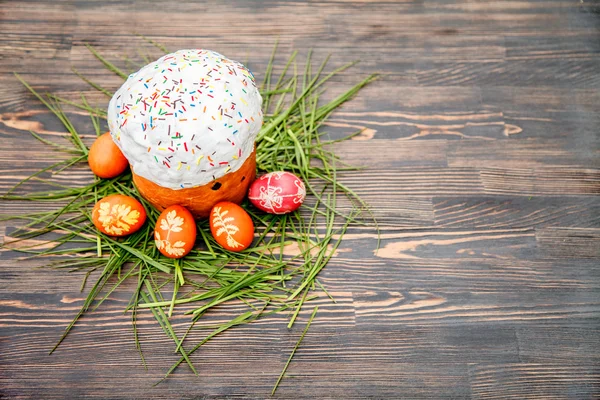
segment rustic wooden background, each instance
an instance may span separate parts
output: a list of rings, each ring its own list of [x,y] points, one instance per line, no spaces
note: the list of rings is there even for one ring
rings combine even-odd
[[[279,0],[222,2],[25,0],[0,2],[0,190],[4,192],[13,184],[60,156],[29,136],[29,128],[48,136],[61,133],[60,126],[11,75],[18,71],[33,87],[74,99],[83,91],[94,103],[106,106],[107,98],[97,94],[72,74],[71,67],[114,90],[121,80],[105,71],[84,46],[88,42],[121,66],[125,54],[137,59],[136,48],[151,50],[137,32],[171,48],[210,48],[247,63],[260,80],[274,43],[279,38],[281,60],[295,48],[304,56],[313,47],[316,60],[332,53],[332,67],[360,58],[360,65],[332,82],[332,95],[373,71],[383,76],[331,118],[332,133],[367,128],[357,140],[339,145],[338,151],[346,160],[369,167],[343,178],[372,205],[382,228],[382,247],[376,255],[373,228],[353,229],[336,257],[320,276],[339,303],[319,299],[320,311],[277,392],[279,398],[596,398],[600,397],[600,4],[585,0],[549,1],[283,1]],[[0,398],[156,398],[267,397],[312,309],[307,306],[293,330],[287,331],[284,315],[233,330],[211,341],[193,357],[201,376],[196,378],[184,365],[167,382],[151,387],[178,357],[148,312],[141,321],[142,339],[150,370],[143,369],[134,346],[129,316],[121,314],[129,292],[117,292],[98,311],[85,317],[53,356],[47,354],[85,297],[78,290],[82,275],[38,268],[44,261],[17,261],[18,253],[1,252],[0,263]],[[2,202],[0,214],[30,211],[30,204]],[[64,177],[75,182],[91,178],[84,173]],[[72,117],[91,128],[85,116],[72,113]],[[0,225],[3,235],[13,222]],[[186,319],[173,320],[182,327]]]

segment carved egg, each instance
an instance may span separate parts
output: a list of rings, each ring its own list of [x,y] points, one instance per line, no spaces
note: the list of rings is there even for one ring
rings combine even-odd
[[[210,229],[213,236],[217,242],[225,249],[236,252],[242,251],[250,246],[254,237],[254,225],[250,216],[243,208],[236,204],[231,202],[219,202],[212,208],[210,216]]]
[[[116,237],[129,235],[140,229],[146,220],[146,212],[142,204],[134,198],[129,196],[118,194],[114,194],[105,197],[98,201],[95,205],[92,212],[92,220],[94,224],[102,233]]]
[[[305,185],[300,178],[291,173],[283,171],[278,171],[265,174],[256,179],[250,187],[248,197],[253,205],[263,211],[274,214],[284,214],[292,212],[299,208],[302,204],[306,195]]]
[[[159,251],[165,256],[169,258],[181,258],[190,252],[194,245],[196,238],[196,224],[193,215],[186,208],[179,205],[174,205],[165,209],[158,217],[154,233],[155,243]]]

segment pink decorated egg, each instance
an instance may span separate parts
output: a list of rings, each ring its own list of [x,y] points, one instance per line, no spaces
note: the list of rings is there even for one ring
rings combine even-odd
[[[248,197],[252,204],[256,207],[268,213],[277,214],[285,214],[294,211],[300,207],[304,200],[306,193],[305,186],[301,179],[292,173],[281,171],[264,174],[256,179],[250,187]]]

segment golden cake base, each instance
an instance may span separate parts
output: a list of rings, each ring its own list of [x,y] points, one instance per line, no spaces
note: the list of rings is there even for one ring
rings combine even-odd
[[[176,190],[160,186],[153,182],[136,174],[132,168],[133,181],[139,192],[147,201],[161,211],[172,205],[180,205],[186,207],[196,218],[203,219],[209,217],[211,208],[217,203],[223,201],[229,201],[240,204],[247,195],[249,186],[256,177],[256,155],[255,149],[240,168],[206,184],[201,186]]]

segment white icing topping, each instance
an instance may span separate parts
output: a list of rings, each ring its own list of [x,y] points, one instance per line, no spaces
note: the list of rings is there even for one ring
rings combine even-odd
[[[111,99],[108,108],[108,124],[113,139],[130,163],[135,173],[161,186],[176,189],[193,187],[203,185],[241,167],[253,150],[254,142],[262,125],[263,117],[261,110],[262,100],[251,72],[241,64],[210,50],[188,49],[166,55],[131,75]]]

